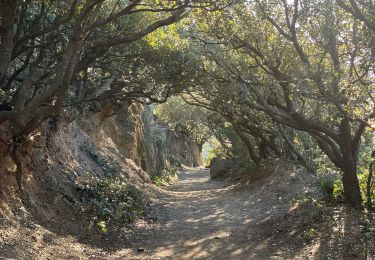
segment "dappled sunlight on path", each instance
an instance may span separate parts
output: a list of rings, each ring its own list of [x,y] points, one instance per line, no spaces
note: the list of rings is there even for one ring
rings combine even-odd
[[[264,227],[260,230],[257,226],[270,219],[286,209],[277,202],[277,195],[270,193],[271,198],[248,190],[239,190],[232,184],[225,180],[210,180],[209,171],[205,169],[189,169],[179,174],[179,180],[165,189],[159,189],[153,197],[157,198],[153,202],[151,215],[155,216],[161,224],[152,230],[148,230],[147,235],[141,240],[133,244],[135,248],[143,248],[141,252],[137,253],[132,257],[149,259],[260,259],[268,258],[279,255],[279,244],[283,241],[273,241],[269,235],[271,231]]]

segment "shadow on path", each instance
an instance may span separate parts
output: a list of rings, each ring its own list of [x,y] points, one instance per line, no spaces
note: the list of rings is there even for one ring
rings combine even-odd
[[[260,231],[256,226],[273,218],[282,210],[278,203],[270,204],[273,199],[247,190],[236,190],[225,180],[210,180],[209,171],[205,169],[187,170],[179,174],[179,181],[154,196],[159,199],[154,201],[152,214],[156,216],[162,224],[157,229],[147,230],[146,234],[143,239],[133,245],[146,250],[142,253],[138,253],[137,257],[167,259],[263,259],[280,255],[280,246],[285,246],[282,241],[275,241],[271,238],[273,231],[263,227]]]

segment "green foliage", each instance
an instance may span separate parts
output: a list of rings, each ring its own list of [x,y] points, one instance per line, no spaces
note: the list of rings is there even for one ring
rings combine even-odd
[[[169,184],[170,182],[170,177],[168,176],[169,177],[163,176],[162,176],[155,175],[151,176],[151,179],[154,184],[158,186],[165,186]]]
[[[335,178],[331,177],[322,177],[319,182],[319,187],[321,190],[323,194],[323,195],[328,197],[333,198],[335,186],[335,182],[336,182]]]
[[[189,101],[212,109],[234,125],[238,125],[249,136],[255,150],[262,144],[273,144],[272,150],[280,149],[274,154],[281,154],[319,171],[333,172],[343,168],[342,160],[352,160],[341,155],[347,154],[340,142],[340,138],[348,138],[339,128],[346,118],[351,118],[348,128],[351,133],[360,133],[360,122],[373,122],[367,115],[373,114],[373,101],[373,77],[365,68],[369,61],[371,45],[368,37],[373,38],[373,32],[362,23],[357,23],[352,16],[330,1],[313,2],[309,1],[302,1],[297,5],[287,1],[265,1],[244,1],[230,8],[209,16],[197,15],[195,24],[189,28],[192,35],[201,40],[201,44],[192,45],[201,56],[205,78],[195,85]],[[239,158],[246,153],[237,144],[236,140],[226,136],[223,140],[230,139],[232,152]],[[330,189],[335,186],[334,196],[340,199],[342,190],[338,184],[327,183],[322,185]],[[287,139],[279,134],[278,127],[281,123],[286,130]],[[356,75],[352,74],[354,67],[358,67],[363,72]],[[352,53],[358,60],[354,66],[350,58]],[[353,46],[360,46],[360,54],[353,50]],[[352,164],[366,165],[361,161],[353,161]],[[368,129],[363,135],[373,136],[373,131],[367,135]],[[345,46],[340,44],[341,40],[348,42]],[[353,30],[357,30],[358,34],[352,34]],[[322,150],[327,156],[321,156]],[[357,198],[360,194],[351,194]],[[292,15],[296,21],[291,22]],[[367,147],[371,146],[366,139]],[[338,162],[334,158],[340,158]]]
[[[143,201],[141,192],[122,178],[116,178],[103,180],[95,179],[84,185],[80,185],[76,188],[80,194],[81,199],[87,210],[94,213],[93,219],[97,221],[97,225],[103,232],[107,232],[109,228],[109,225],[115,222],[118,223],[128,224],[138,217],[142,216],[144,214],[143,209]]]
[[[207,125],[207,117],[212,113],[203,108],[189,105],[180,97],[175,96],[170,98],[169,98],[167,102],[162,104],[157,105],[154,112],[160,121],[176,131],[181,132],[189,136],[196,142],[202,145],[212,134],[210,130]]]
[[[171,166],[171,167],[164,169],[163,169],[161,173],[157,175],[153,175],[152,174],[151,179],[155,185],[160,186],[165,186],[171,183],[175,178],[177,174],[177,169],[175,166]]]
[[[342,202],[343,200],[343,186],[339,176],[335,175],[336,176],[326,177],[322,177],[319,182],[318,184],[324,196],[334,199],[337,202]],[[366,204],[367,201],[366,192],[368,176],[369,172],[363,168],[361,169],[365,171],[359,173],[358,176],[362,199]],[[371,200],[373,204],[375,200],[375,187],[373,184],[371,187],[371,196],[372,194]]]
[[[162,28],[152,33],[145,37],[145,39],[149,44],[151,47],[156,48],[167,50],[170,49],[180,49],[185,45],[189,43],[186,39],[182,38],[180,32],[179,34],[179,30],[180,26],[173,24],[165,28]]]
[[[212,137],[211,137],[204,146],[203,151],[204,149],[205,154],[204,159],[204,166],[209,166],[211,162],[212,159],[216,157],[226,157],[227,153],[227,152],[225,149],[217,139],[218,138]]]
[[[91,180],[83,184],[78,184],[77,189],[80,194],[80,198],[85,205],[83,209],[93,215],[92,219],[96,222],[96,226],[104,233],[107,233],[113,223],[119,223],[128,224],[138,217],[143,216],[143,202],[142,193],[134,186],[127,182],[127,173],[123,171],[120,164],[107,157],[103,156],[93,148],[86,148],[85,149],[90,158],[103,170],[105,177],[101,179],[97,177],[92,177]]]
[[[318,183],[318,185],[323,195],[327,198],[332,199],[337,202],[342,202],[343,200],[343,188],[341,180],[339,176],[340,175],[333,175],[329,176],[321,177]]]
[[[369,174],[368,169],[361,174],[359,176],[359,183],[361,191],[362,198],[365,203],[367,203],[367,198],[366,194],[367,184]],[[371,192],[371,198],[372,205],[370,206],[374,206],[375,200],[375,182],[374,180],[375,176],[372,177]]]
[[[333,197],[336,201],[341,202],[343,201],[343,185],[341,180],[336,178],[333,184]]]
[[[186,1],[108,1],[104,4],[99,1],[85,7],[84,1],[61,1],[37,0],[19,2],[20,17],[11,19],[8,29],[17,31],[0,52],[13,54],[0,76],[0,104],[8,103],[16,96],[26,98],[15,115],[1,112],[0,122],[10,121],[10,126],[31,129],[7,129],[15,133],[29,134],[39,126],[34,121],[42,122],[56,112],[65,110],[60,105],[75,106],[81,110],[100,110],[102,103],[110,103],[116,109],[129,100],[145,103],[164,102],[166,97],[180,95],[157,107],[155,112],[161,121],[175,130],[187,134],[201,145],[214,135],[219,144],[211,143],[212,148],[205,158],[206,166],[213,157],[230,155],[246,168],[251,167],[247,149],[231,128],[236,125],[245,134],[255,151],[265,158],[272,156],[285,156],[293,160],[305,161],[304,165],[311,165],[320,171],[333,172],[343,163],[331,158],[343,160],[342,141],[341,124],[344,118],[350,118],[349,133],[361,133],[361,122],[374,126],[373,97],[374,78],[372,73],[374,32],[368,25],[373,21],[373,4],[359,4],[361,22],[350,12],[357,12],[356,8],[345,8],[330,1],[317,1],[301,0],[295,7],[291,1],[239,1],[213,12],[205,11],[228,1],[194,1],[195,8],[185,11],[191,17],[155,30],[160,25],[169,23],[164,19],[176,14],[174,9]],[[368,150],[374,148],[374,133],[368,126],[362,135],[363,139],[357,160],[362,193],[365,189]],[[121,173],[118,164],[90,151],[89,156],[100,166],[106,176],[113,177]],[[338,199],[342,200],[342,186],[335,181],[325,180],[320,184],[324,192],[331,194]],[[279,125],[285,128],[289,149],[279,131]],[[166,177],[162,173],[154,178],[160,185]],[[83,26],[85,32],[75,34],[74,30]],[[183,100],[187,100],[197,106],[188,106]],[[24,93],[17,91],[31,84]],[[44,109],[46,102],[55,109]],[[64,69],[65,60],[73,61]],[[348,5],[353,1],[338,1]],[[196,7],[203,4],[204,10]],[[68,46],[76,46],[72,51]],[[321,156],[322,151],[329,156]]]
[[[107,225],[106,221],[99,221],[97,224],[97,225],[103,233],[107,233],[108,231]]]
[[[307,242],[311,241],[318,236],[318,231],[314,228],[310,228],[304,231],[303,232],[303,239]]]

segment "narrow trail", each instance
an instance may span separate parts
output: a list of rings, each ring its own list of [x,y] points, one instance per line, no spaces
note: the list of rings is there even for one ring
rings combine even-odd
[[[260,168],[258,173],[263,174],[263,178],[248,184],[239,185],[227,180],[210,180],[209,171],[204,169],[186,169],[178,174],[178,181],[162,189],[148,183],[143,186],[146,199],[146,217],[139,219],[129,226],[118,226],[116,232],[98,233],[96,238],[92,233],[85,233],[86,227],[80,219],[69,216],[69,212],[61,212],[65,221],[40,220],[39,215],[28,215],[26,208],[22,208],[24,215],[21,219],[16,221],[0,218],[0,223],[4,228],[0,229],[0,259],[156,259],[170,259],[174,260],[195,259],[228,259],[232,260],[253,259],[367,259],[361,256],[363,243],[361,239],[361,215],[354,215],[353,211],[340,207],[325,208],[325,213],[318,207],[311,203],[301,204],[297,207],[291,201],[296,198],[319,195],[314,185],[316,178],[298,168],[286,166],[279,162],[272,165],[267,164],[267,168],[273,170],[267,173],[266,168]],[[306,236],[313,227],[316,232],[310,239]],[[369,243],[369,252],[373,252],[373,245]]]
[[[290,169],[271,166],[275,173],[252,184],[239,186],[227,180],[211,180],[208,169],[185,169],[178,174],[178,180],[167,187],[159,188],[146,183],[143,190],[147,198],[147,210],[145,219],[140,219],[130,226],[120,228],[115,236],[108,234],[102,234],[97,238],[82,234],[77,236],[76,232],[70,233],[65,230],[66,223],[51,227],[48,223],[40,223],[26,222],[28,226],[14,225],[12,233],[0,234],[0,238],[6,235],[6,244],[0,246],[0,259],[4,256],[10,259],[174,259],[236,259],[325,259],[327,242],[308,245],[295,238],[302,234],[304,229],[299,226],[298,219],[290,218],[290,199],[310,191],[305,185],[308,175],[303,175]]]
[[[153,195],[157,198],[153,202],[151,215],[157,218],[159,225],[154,227],[143,226],[137,231],[139,239],[133,243],[133,247],[138,249],[129,257],[134,259],[262,259],[276,257],[281,255],[280,249],[285,246],[282,241],[275,241],[270,238],[270,230],[260,224],[264,221],[268,220],[280,212],[282,206],[270,206],[267,202],[268,198],[263,198],[255,193],[237,189],[224,180],[210,180],[209,171],[204,169],[194,169],[179,173],[179,181]]]

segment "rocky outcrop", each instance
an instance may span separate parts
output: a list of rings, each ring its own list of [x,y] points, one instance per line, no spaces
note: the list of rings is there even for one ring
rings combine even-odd
[[[7,230],[11,227],[17,227],[17,234],[24,234],[29,225],[24,223],[35,223],[59,234],[73,236],[83,239],[95,237],[101,243],[101,232],[97,225],[108,212],[108,204],[112,216],[106,219],[110,226],[114,224],[116,212],[123,212],[124,203],[120,202],[117,206],[109,204],[108,194],[127,194],[132,202],[139,190],[146,198],[149,191],[157,188],[151,184],[152,175],[166,175],[165,169],[173,165],[183,164],[194,167],[200,163],[199,147],[186,136],[171,131],[157,122],[152,113],[152,109],[136,103],[129,103],[116,110],[111,106],[102,106],[100,111],[85,112],[80,114],[76,111],[66,112],[58,118],[48,120],[27,139],[10,145],[0,139],[0,230]],[[12,241],[14,230],[10,230],[6,235],[0,234],[0,245],[7,241]],[[18,188],[18,169],[22,169],[21,192]],[[18,159],[12,158],[13,150],[17,149]]]
[[[187,166],[198,166],[202,163],[200,155],[200,150],[197,144],[193,142],[190,138],[183,134],[174,132],[157,122],[154,118],[151,107],[145,107],[143,113],[144,130],[143,141],[144,155],[141,157],[145,160],[142,168],[151,173],[156,173],[160,172],[165,168],[171,165],[178,165],[183,164]]]
[[[38,182],[36,176],[45,176],[52,182],[51,186],[55,185],[63,187],[58,183],[74,182],[78,179],[99,178],[109,177],[120,170],[124,174],[128,176],[130,183],[139,183],[150,182],[150,176],[161,174],[163,170],[173,165],[199,166],[201,162],[199,147],[188,137],[182,134],[174,132],[159,124],[155,119],[152,112],[152,108],[136,103],[129,103],[116,110],[112,106],[102,107],[100,112],[86,112],[79,115],[75,113],[66,113],[59,118],[49,120],[37,131],[33,133],[26,147],[21,147],[23,176],[22,178],[26,188],[31,184],[30,180]],[[14,162],[6,152],[6,147],[0,141],[0,178],[2,182],[0,192],[11,186],[16,187],[15,178],[17,168]],[[32,183],[33,188],[38,184]]]
[[[113,143],[113,145],[123,157],[131,160],[145,171],[151,175],[156,175],[162,172],[162,170],[173,165],[183,164],[187,166],[197,166],[201,164],[200,151],[199,147],[190,138],[185,135],[174,132],[159,123],[155,120],[151,106],[143,106],[137,103],[131,104],[125,104],[120,110],[115,113],[110,107],[104,108],[102,112],[86,115],[88,116],[78,121],[78,123],[82,128],[91,138],[97,146],[113,150],[113,147],[108,147],[108,143]]]
[[[213,158],[210,164],[210,173],[211,179],[214,179],[224,177],[229,177],[231,171],[235,165],[234,161],[231,159],[226,159],[215,157],[217,158]]]

